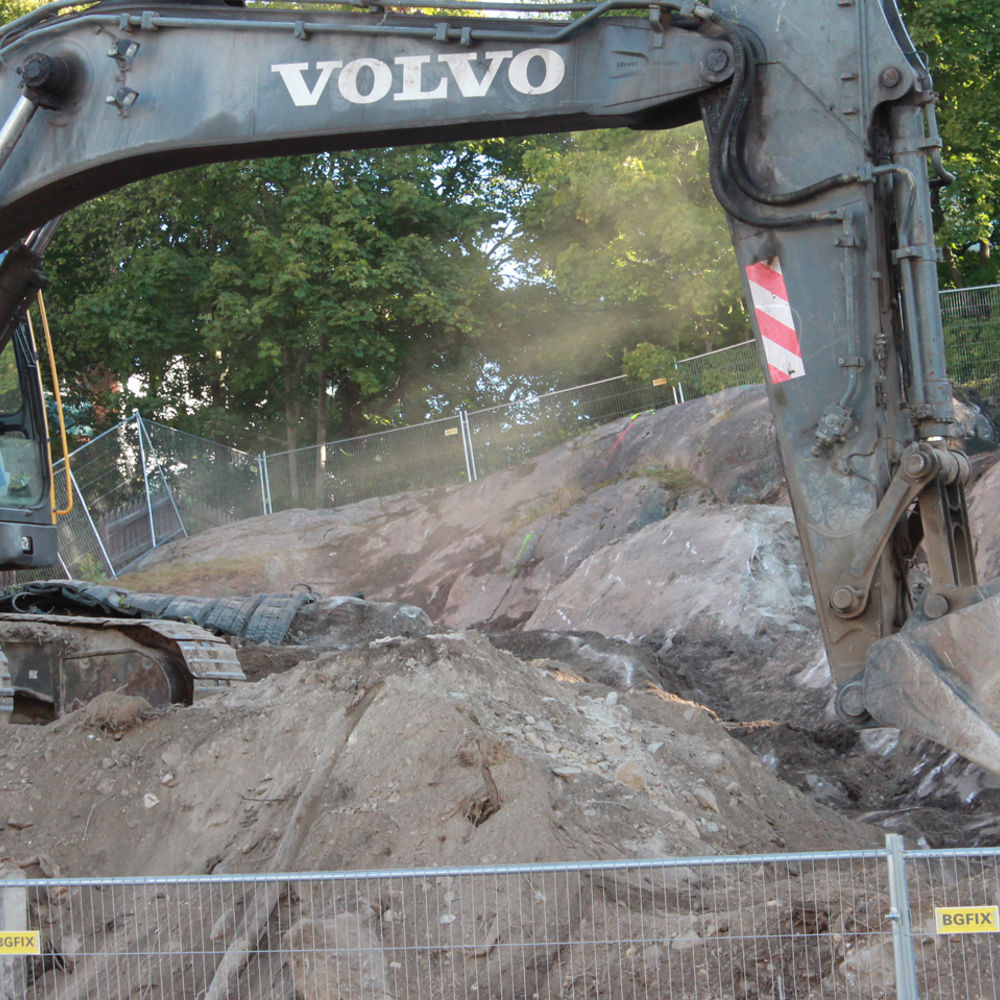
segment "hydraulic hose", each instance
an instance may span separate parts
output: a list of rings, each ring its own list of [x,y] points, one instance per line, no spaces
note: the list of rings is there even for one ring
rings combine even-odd
[[[712,144],[710,158],[710,177],[715,195],[727,212],[747,224],[763,228],[783,228],[841,221],[841,214],[836,211],[820,211],[791,215],[751,211],[740,203],[739,192],[757,206],[778,206],[799,204],[830,190],[863,182],[860,174],[839,173],[808,186],[787,192],[767,191],[751,179],[742,160],[741,151],[745,143],[744,131],[746,115],[755,81],[754,58],[749,38],[744,31],[714,12],[705,17],[731,45],[734,55],[734,71],[718,125],[718,141]]]

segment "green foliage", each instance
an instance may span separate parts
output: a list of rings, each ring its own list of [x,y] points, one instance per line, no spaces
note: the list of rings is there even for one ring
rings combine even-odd
[[[996,282],[1000,276],[1000,265],[991,250],[1000,238],[1000,126],[1000,27],[995,0],[901,0],[900,7],[917,48],[926,53],[941,102],[938,112],[946,166],[958,175],[956,183],[938,193],[938,242],[944,246],[946,257],[945,283],[957,285],[976,285]]]
[[[649,381],[658,378],[675,376],[675,356],[668,348],[643,341],[634,348],[623,352],[622,363],[622,373],[629,378],[639,381]]]
[[[433,372],[479,334],[483,320],[478,301],[495,289],[497,267],[482,248],[501,214],[489,199],[496,189],[475,187],[489,164],[489,155],[478,148],[416,147],[408,149],[222,164],[166,175],[92,201],[70,214],[48,253],[49,269],[54,279],[50,305],[64,371],[76,373],[76,390],[83,395],[117,373],[117,406],[126,411],[136,402],[128,378],[138,379],[144,414],[211,437],[257,444],[278,423],[294,430],[308,422],[319,439],[331,437],[338,422],[326,417],[331,402],[348,434],[362,431],[366,407],[401,405],[410,371]]]
[[[40,5],[44,0],[0,0],[0,23],[6,24],[27,13]]]
[[[577,378],[606,374],[623,352],[644,341],[677,356],[698,353],[747,337],[747,328],[740,301],[740,285],[727,225],[708,183],[707,144],[700,127],[665,132],[601,131],[539,140],[525,158],[538,190],[523,212],[524,232],[520,249],[538,276],[536,311],[544,315],[543,329],[555,334],[551,351],[578,361]]]

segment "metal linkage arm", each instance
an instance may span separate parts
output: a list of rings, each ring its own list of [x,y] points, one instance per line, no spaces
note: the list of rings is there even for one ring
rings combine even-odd
[[[856,554],[839,576],[830,594],[829,603],[835,614],[846,620],[862,613],[867,605],[875,572],[888,542],[908,509],[929,484],[936,481],[949,485],[968,478],[969,466],[966,455],[939,449],[922,442],[910,446],[904,453],[898,469],[876,508],[858,530],[855,537]]]

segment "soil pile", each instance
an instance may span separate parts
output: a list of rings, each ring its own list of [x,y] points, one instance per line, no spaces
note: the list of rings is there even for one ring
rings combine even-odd
[[[374,500],[328,511],[292,511],[223,528],[161,549],[122,585],[137,590],[220,596],[309,586],[330,598],[301,611],[285,647],[241,645],[237,651],[252,682],[185,707],[157,713],[110,695],[47,727],[10,727],[0,747],[0,856],[32,874],[129,874],[373,868],[862,847],[880,843],[882,826],[934,844],[1000,842],[1000,782],[924,743],[891,731],[847,732],[831,713],[832,690],[763,394],[746,388],[659,412],[592,432],[521,466],[466,486]],[[984,526],[992,523],[989,460],[972,511]],[[1000,547],[987,528],[982,553],[989,564]]]

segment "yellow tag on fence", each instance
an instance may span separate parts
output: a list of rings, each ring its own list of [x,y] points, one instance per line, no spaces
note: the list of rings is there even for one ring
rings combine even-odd
[[[0,931],[0,954],[11,955],[40,955],[40,931]]]
[[[1000,931],[1000,906],[973,906],[971,907],[935,907],[936,932],[940,934],[995,932]]]

